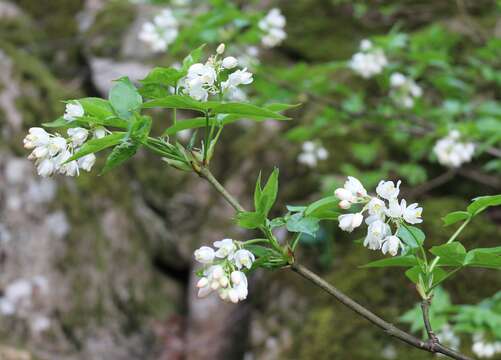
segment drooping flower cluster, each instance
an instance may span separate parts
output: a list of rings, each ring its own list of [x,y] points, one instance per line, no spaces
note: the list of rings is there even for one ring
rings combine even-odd
[[[314,142],[310,141],[305,141],[302,146],[302,152],[298,156],[298,162],[307,166],[312,167],[316,167],[319,161],[328,159],[328,151],[322,146]]]
[[[286,20],[279,8],[272,8],[264,18],[259,21],[258,25],[261,30],[266,33],[261,40],[263,45],[270,48],[279,45],[288,36],[284,30],[286,24]]]
[[[96,127],[92,132],[87,129],[80,127],[69,128],[67,131],[68,138],[65,138],[58,134],[51,134],[39,127],[34,127],[29,129],[28,135],[24,138],[23,142],[26,149],[33,150],[27,158],[35,161],[38,174],[43,177],[47,177],[57,173],[69,176],[78,176],[80,169],[87,171],[91,171],[96,159],[95,155],[91,153],[73,161],[67,162],[71,157],[85,142],[89,137],[100,138],[105,136],[106,132],[105,127]],[[78,102],[66,104],[66,111],[63,117],[66,121],[71,122],[84,115],[84,109]]]
[[[222,239],[224,240],[214,242],[214,248],[207,246],[202,246],[194,252],[195,259],[205,266],[201,272],[201,277],[197,284],[198,292],[198,297],[205,297],[216,290],[222,300],[237,303],[245,299],[248,294],[248,283],[247,278],[243,271],[251,269],[255,257],[253,253],[241,247],[241,244],[231,239]]]
[[[394,256],[398,254],[399,249],[403,248],[403,244],[397,235],[399,226],[403,223],[414,224],[421,223],[422,208],[416,203],[408,205],[404,198],[399,202],[398,197],[400,189],[401,180],[396,183],[389,181],[380,181],[376,189],[376,196],[369,195],[359,180],[353,177],[349,177],[342,188],[335,189],[335,196],[340,199],[339,206],[343,209],[348,209],[355,204],[359,204],[363,206],[359,212],[340,215],[338,219],[340,228],[345,231],[350,232],[361,225],[364,219],[364,212],[369,213],[364,222],[368,225],[368,231],[363,244],[368,248],[372,250],[381,250],[384,254],[388,253]],[[396,231],[391,231],[393,227]]]
[[[392,89],[390,95],[398,105],[404,108],[412,108],[415,103],[415,99],[422,97],[422,90],[420,86],[416,84],[414,80],[400,73],[396,72],[391,75],[390,80],[390,85]]]
[[[17,279],[6,286],[3,290],[3,295],[0,299],[0,314],[7,316],[15,316],[28,320],[30,327],[33,332],[41,332],[47,330],[50,326],[50,319],[42,314],[37,304],[41,297],[47,295],[49,289],[47,279],[42,276],[33,276],[35,277]]]
[[[437,141],[433,150],[438,159],[439,163],[445,166],[455,168],[459,167],[464,163],[470,162],[475,152],[475,145],[470,142],[460,142],[460,134],[457,130],[453,130],[444,138]]]
[[[242,85],[247,85],[253,82],[253,74],[248,72],[246,68],[241,69],[237,69],[238,61],[235,57],[229,56],[219,60],[219,55],[223,55],[225,48],[223,43],[217,49],[217,54],[210,57],[206,63],[196,63],[190,66],[187,76],[181,80],[182,91],[198,101],[207,101],[210,95],[220,95],[225,96],[230,100],[242,100],[245,96],[239,86]],[[226,80],[222,79],[223,75],[229,73],[227,72],[232,71],[227,75]]]
[[[483,358],[491,358],[498,354],[501,354],[501,341],[489,342],[486,341],[483,334],[478,333],[473,336],[473,343],[472,350],[478,357]]]
[[[370,78],[375,75],[380,74],[388,63],[387,59],[382,49],[374,47],[370,40],[365,39],[360,42],[360,48],[359,52],[355,53],[349,63],[349,67],[358,74],[364,78]]]
[[[168,47],[178,36],[178,28],[179,26],[178,21],[175,17],[171,9],[167,8],[162,10],[160,14],[154,17],[153,21],[144,23],[139,33],[138,38],[142,41],[149,45],[153,52],[161,52],[166,51]]]

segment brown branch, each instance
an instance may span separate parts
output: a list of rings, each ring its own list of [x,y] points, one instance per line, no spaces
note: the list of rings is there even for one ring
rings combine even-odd
[[[429,314],[429,308],[431,304],[431,300],[427,299],[426,299],[421,302],[421,306],[425,328],[428,335],[430,345],[434,347],[440,343],[438,338],[434,332],[431,325]]]
[[[337,300],[355,312],[383,330],[389,335],[419,349],[433,353],[440,353],[454,359],[461,360],[471,360],[470,358],[462,354],[442,345],[437,341],[436,343],[426,342],[400,329],[376,315],[366,308],[355,301],[311,271],[299,264],[293,263],[290,267],[292,270],[322,289],[332,296]],[[207,180],[228,202],[237,212],[246,211],[233,196],[227,192],[223,185],[214,177],[208,168],[202,167],[201,169],[195,170],[199,176]]]

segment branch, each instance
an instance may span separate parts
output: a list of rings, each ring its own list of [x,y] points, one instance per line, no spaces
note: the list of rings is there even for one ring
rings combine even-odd
[[[429,308],[431,304],[431,300],[429,299],[425,299],[421,302],[421,306],[425,328],[431,345],[435,346],[439,344],[439,340],[435,333],[434,332],[431,325],[429,315]]]
[[[314,273],[303,266],[295,263],[290,266],[292,270],[322,289],[346,306],[369,321],[383,330],[389,335],[419,349],[433,353],[440,353],[457,360],[472,360],[464,355],[444,346],[438,342],[424,341],[398,328],[384,320],[346,295]],[[212,174],[208,168],[204,167],[196,171],[199,176],[207,180],[228,202],[237,212],[245,211],[243,207],[232,195],[228,193],[224,187]]]

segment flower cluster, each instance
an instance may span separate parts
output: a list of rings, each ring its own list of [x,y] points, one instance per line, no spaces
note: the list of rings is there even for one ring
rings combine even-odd
[[[225,96],[231,100],[241,100],[245,98],[245,95],[239,87],[241,85],[247,85],[253,82],[253,74],[248,72],[246,68],[240,69],[236,69],[238,66],[238,60],[234,57],[230,56],[219,59],[219,55],[223,55],[225,48],[224,43],[218,46],[216,55],[210,57],[206,63],[196,63],[190,66],[186,77],[182,79],[181,84],[182,91],[186,92],[190,96],[199,101],[207,101],[210,93],[210,95],[218,95]],[[226,80],[222,82],[222,76],[230,71],[227,76]]]
[[[370,196],[359,180],[353,177],[349,177],[342,188],[335,189],[335,196],[340,199],[339,206],[343,209],[348,209],[355,204],[359,204],[363,205],[361,211],[355,213],[340,215],[338,219],[340,228],[345,231],[350,232],[361,225],[364,219],[364,212],[367,211],[368,215],[364,222],[368,225],[368,232],[363,245],[372,250],[381,250],[384,254],[388,253],[393,256],[397,255],[399,249],[403,248],[403,244],[397,235],[399,226],[403,223],[414,224],[421,223],[422,208],[416,203],[408,205],[404,198],[399,202],[398,197],[400,189],[401,180],[396,183],[389,181],[380,181],[376,189],[377,196]],[[394,233],[392,230],[392,224],[395,229]]]
[[[316,167],[319,161],[328,159],[328,153],[326,149],[322,146],[311,141],[305,141],[302,146],[302,152],[298,156],[298,162],[307,166],[312,167]]]
[[[472,350],[478,357],[483,358],[491,358],[496,355],[501,353],[501,341],[487,342],[484,338],[483,334],[479,333],[474,335],[473,342]]]
[[[47,279],[42,276],[36,276],[32,278],[24,278],[18,279],[6,286],[0,299],[0,314],[7,316],[15,316],[28,319],[30,323],[30,328],[35,332],[41,332],[50,328],[50,321],[46,316],[42,315],[36,305],[38,299],[42,296],[47,295],[49,289]]]
[[[246,276],[242,270],[251,268],[255,258],[253,253],[245,249],[241,248],[240,244],[230,239],[224,239],[213,243],[214,247],[202,246],[194,252],[194,256],[197,261],[204,265],[200,279],[197,284],[199,298],[207,296],[214,291],[217,291],[222,300],[229,301],[236,303],[247,298],[248,292],[248,282]]]
[[[167,8],[162,10],[160,14],[154,17],[153,21],[144,23],[138,36],[139,39],[149,45],[154,52],[161,52],[166,51],[168,47],[178,36],[178,22],[171,9]]]
[[[55,173],[71,176],[78,176],[80,169],[90,171],[94,164],[96,159],[95,155],[91,153],[73,161],[67,162],[71,157],[85,142],[91,134],[90,130],[80,127],[74,127],[67,130],[68,139],[56,134],[51,134],[39,127],[34,127],[29,129],[28,135],[24,138],[23,142],[26,149],[33,150],[27,159],[34,160],[37,167],[37,173],[43,177],[48,177]],[[84,109],[78,102],[66,104],[66,111],[63,117],[66,121],[71,122],[84,115]],[[92,132],[93,138],[100,138],[106,136],[106,131],[104,127],[96,127]]]
[[[288,36],[284,30],[286,24],[286,20],[279,8],[272,8],[264,18],[260,20],[258,25],[261,30],[266,33],[261,40],[263,45],[270,48],[278,45]]]
[[[470,162],[474,154],[475,146],[472,142],[460,142],[460,133],[456,130],[452,130],[446,137],[439,140],[436,143],[433,150],[438,159],[439,163],[445,166],[455,168],[459,167],[464,163]]]
[[[416,84],[414,80],[398,72],[394,73],[390,76],[390,85],[392,89],[390,95],[398,105],[404,108],[413,108],[416,98],[422,97],[422,90],[420,86]]]
[[[370,40],[365,39],[360,42],[360,51],[352,56],[352,58],[349,63],[350,68],[364,78],[370,78],[382,72],[384,68],[388,63],[387,59],[382,49],[374,47]]]

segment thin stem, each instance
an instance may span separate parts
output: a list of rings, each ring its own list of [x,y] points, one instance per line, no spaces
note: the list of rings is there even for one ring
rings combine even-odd
[[[429,339],[432,344],[435,345],[439,344],[439,340],[437,336],[435,334],[432,328],[429,315],[429,308],[431,304],[431,299],[425,299],[421,301],[421,306],[425,328]]]
[[[269,243],[269,240],[267,239],[251,239],[253,240],[248,240],[243,242],[243,246],[248,245],[259,243]]]
[[[205,166],[207,159],[207,154],[209,146],[210,141],[209,136],[210,138],[209,129],[209,124],[210,120],[208,111],[206,111],[205,114],[206,121],[205,132],[204,150],[203,161]]]
[[[454,241],[459,235],[466,226],[470,222],[471,218],[468,218],[467,220],[463,222],[463,223],[449,239],[446,243],[447,244],[448,244]],[[429,271],[429,273],[432,273],[438,262],[440,258],[439,256],[435,257],[435,258],[430,266]]]
[[[293,240],[291,248],[292,252],[294,252],[299,242],[301,235],[301,233],[297,233]]]
[[[383,330],[389,335],[419,349],[433,353],[440,353],[458,360],[470,360],[472,359],[447,347],[439,343],[434,344],[430,342],[426,342],[404,331],[399,329],[392,324],[387,322],[349,297],[314,273],[303,266],[293,262],[290,267],[293,271],[322,289],[332,296],[340,302]],[[228,202],[237,212],[241,212],[245,211],[236,199],[223,187],[206,167],[202,167],[198,172],[199,176],[207,180]]]

